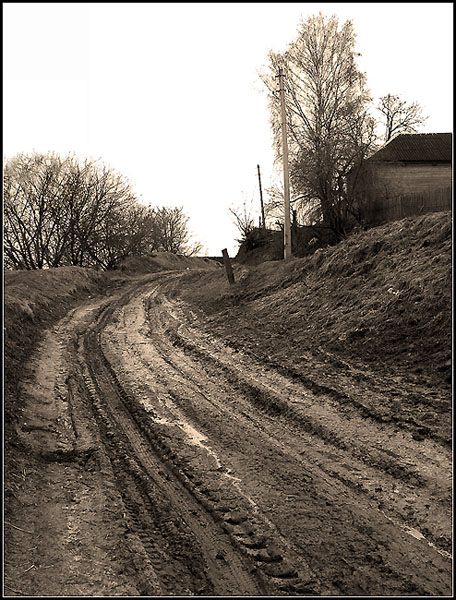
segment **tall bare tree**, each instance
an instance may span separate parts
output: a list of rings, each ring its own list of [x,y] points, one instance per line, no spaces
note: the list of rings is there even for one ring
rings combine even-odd
[[[338,235],[344,235],[346,221],[350,213],[352,199],[347,192],[345,181],[348,174],[355,166],[361,163],[370,150],[375,138],[375,122],[369,112],[371,99],[365,85],[365,75],[358,70],[355,60],[355,35],[352,24],[349,20],[340,27],[337,17],[325,18],[321,13],[300,23],[297,37],[283,54],[269,53],[269,71],[261,77],[269,90],[271,122],[275,138],[277,159],[281,158],[281,139],[280,110],[276,78],[279,66],[284,69],[286,94],[286,116],[289,135],[290,176],[293,195],[302,197],[302,201],[312,204],[319,203],[324,223]]]
[[[408,103],[402,100],[396,95],[388,94],[385,96],[381,97],[377,108],[382,114],[385,127],[385,142],[387,142],[394,136],[400,133],[416,133],[418,126],[426,121],[428,117],[423,115],[423,110],[418,102]]]

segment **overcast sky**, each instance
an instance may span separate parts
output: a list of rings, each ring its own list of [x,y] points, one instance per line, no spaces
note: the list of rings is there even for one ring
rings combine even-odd
[[[264,189],[274,180],[272,141],[266,95],[258,76],[270,50],[283,51],[295,37],[299,20],[314,14],[337,15],[341,23],[351,18],[357,37],[358,65],[367,76],[367,85],[375,100],[388,93],[397,94],[407,101],[418,101],[430,117],[420,132],[452,132],[453,96],[453,3],[3,3],[4,83],[3,92],[4,156],[9,157],[18,152],[47,151],[97,158],[127,176],[141,201],[152,205],[183,206],[195,239],[201,241],[208,255],[219,255],[226,246],[232,256],[236,253],[238,234],[228,209],[252,201],[259,216],[258,163],[261,168]]]

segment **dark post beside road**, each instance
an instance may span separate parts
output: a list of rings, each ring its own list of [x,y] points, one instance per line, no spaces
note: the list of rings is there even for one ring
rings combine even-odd
[[[223,249],[222,252],[224,265],[226,270],[227,277],[230,284],[230,285],[234,284],[235,281],[231,263],[230,258],[228,254],[227,249]]]

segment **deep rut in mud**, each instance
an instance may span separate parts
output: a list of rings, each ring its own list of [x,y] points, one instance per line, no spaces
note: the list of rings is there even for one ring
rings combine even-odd
[[[331,382],[319,389],[229,347],[203,331],[197,316],[169,293],[179,274],[164,274],[144,277],[126,291],[74,311],[48,337],[49,356],[59,368],[55,379],[48,375],[37,357],[36,374],[44,395],[58,391],[63,401],[49,407],[42,420],[65,408],[65,436],[30,428],[32,401],[27,415],[29,432],[23,423],[22,438],[32,451],[58,462],[76,461],[81,470],[99,473],[99,493],[105,503],[100,536],[112,529],[114,540],[100,560],[101,568],[107,564],[124,585],[115,593],[150,595],[363,595],[451,595],[451,465],[449,448],[435,440],[416,441],[407,429],[375,418],[355,395],[343,394],[343,400],[328,392]],[[56,594],[68,589],[63,582],[49,590]],[[110,589],[106,580],[99,590]]]
[[[155,580],[142,592],[150,595],[154,593],[169,594],[195,593],[208,595],[213,594],[237,594],[254,595],[262,592],[260,584],[249,573],[253,565],[244,565],[215,521],[181,482],[182,478],[175,464],[166,459],[168,451],[147,421],[147,414],[143,414],[135,404],[135,400],[126,395],[97,343],[97,329],[84,337],[84,355],[88,373],[85,377],[90,396],[94,406],[106,449],[116,469],[116,476],[120,491],[132,523],[131,527],[141,540],[155,573]]]

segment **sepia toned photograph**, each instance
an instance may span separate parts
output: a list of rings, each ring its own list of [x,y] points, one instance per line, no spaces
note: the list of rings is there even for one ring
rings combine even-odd
[[[264,597],[453,598],[452,254],[453,250],[453,3],[161,2],[3,2],[3,16],[3,597],[158,597]]]

